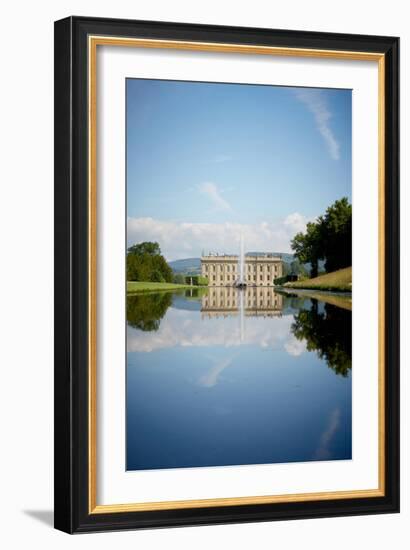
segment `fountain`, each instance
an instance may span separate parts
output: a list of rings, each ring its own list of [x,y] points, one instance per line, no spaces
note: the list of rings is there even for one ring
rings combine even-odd
[[[246,288],[245,275],[245,268],[244,247],[244,242],[243,235],[241,232],[240,249],[240,254],[238,263],[239,277],[239,278],[236,283],[236,287],[242,289]]]

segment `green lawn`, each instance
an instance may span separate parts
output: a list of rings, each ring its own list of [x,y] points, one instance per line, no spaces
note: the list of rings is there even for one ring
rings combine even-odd
[[[285,283],[284,287],[286,288],[323,290],[332,291],[352,291],[352,268],[348,267],[340,270],[322,275],[312,279],[308,279],[301,281]]]
[[[174,290],[188,288],[192,287],[189,285],[171,283],[151,282],[145,282],[127,281],[127,293],[134,293],[149,292]],[[193,288],[198,288],[197,286]]]

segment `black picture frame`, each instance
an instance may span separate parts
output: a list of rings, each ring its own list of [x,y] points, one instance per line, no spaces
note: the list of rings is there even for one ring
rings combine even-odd
[[[399,511],[399,174],[399,39],[394,37],[370,36],[158,22],[75,17],[69,17],[55,23],[55,418],[55,528],[69,533],[196,525],[314,518],[363,514],[393,513]],[[385,408],[385,496],[369,498],[333,499],[276,503],[144,511],[129,511],[92,514],[89,510],[89,385],[88,366],[89,356],[88,325],[89,303],[89,248],[88,237],[89,209],[88,176],[88,59],[87,40],[90,35],[96,35],[261,46],[266,46],[352,52],[376,52],[384,55],[385,63],[385,281]]]

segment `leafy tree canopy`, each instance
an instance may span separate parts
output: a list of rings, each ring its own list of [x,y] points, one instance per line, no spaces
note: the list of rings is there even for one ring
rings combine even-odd
[[[311,277],[316,277],[318,273],[318,268],[319,260],[325,260],[325,268],[328,273],[335,270],[350,266],[352,261],[352,208],[347,198],[344,197],[331,205],[326,211],[325,215],[320,217],[314,222],[308,222],[305,233],[297,233],[291,242],[291,246],[298,260],[302,263],[311,263]]]
[[[143,242],[138,244],[135,244],[128,248],[128,254],[132,254],[134,255],[141,256],[145,254],[152,256],[161,255],[160,245],[156,242]]]
[[[159,244],[155,242],[143,242],[132,246],[128,249],[127,258],[127,281],[134,281],[167,282],[172,282],[173,276],[172,270],[161,253]]]

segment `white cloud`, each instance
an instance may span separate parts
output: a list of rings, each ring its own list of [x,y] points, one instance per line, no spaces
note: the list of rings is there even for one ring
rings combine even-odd
[[[329,122],[332,116],[325,99],[321,91],[316,89],[299,89],[295,91],[296,98],[306,105],[308,109],[314,116],[317,128],[324,139],[330,154],[333,159],[337,161],[340,157],[340,146],[329,125]]]
[[[202,182],[198,187],[200,192],[208,197],[213,205],[217,210],[231,210],[230,204],[223,198],[221,192],[218,188],[216,184],[212,182]]]
[[[289,339],[285,342],[284,346],[287,352],[291,355],[295,357],[299,356],[306,351],[306,344],[305,340],[298,340],[292,333],[289,337]]]
[[[306,228],[306,224],[308,220],[302,215],[296,212],[288,215],[283,222],[285,227],[289,228],[293,232],[297,233],[302,231],[303,232]]]
[[[225,317],[208,319],[200,319],[197,311],[180,310],[170,307],[163,319],[157,331],[141,331],[130,326],[127,327],[127,352],[148,352],[176,347],[188,348],[193,347],[207,347],[220,346],[226,348],[235,348],[245,345],[257,345],[264,349],[281,349],[291,354],[287,348],[291,326],[295,320],[292,314],[269,318],[269,324],[264,317],[246,317],[242,328],[237,315]],[[219,368],[215,368],[214,375],[219,375]],[[229,364],[219,366],[225,368],[229,366]],[[213,380],[212,375],[208,382]]]
[[[238,253],[240,244],[239,239],[243,232],[246,251],[278,252],[290,252],[290,242],[297,232],[305,230],[306,223],[310,220],[298,213],[293,213],[283,219],[271,222],[264,221],[257,224],[242,224],[226,222],[217,224],[205,223],[185,223],[157,220],[153,218],[127,218],[128,245],[144,241],[157,241],[160,245],[163,254],[169,260],[200,256],[202,251],[212,251],[220,253]]]

